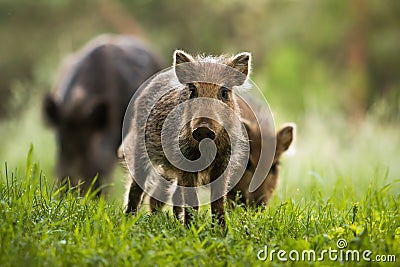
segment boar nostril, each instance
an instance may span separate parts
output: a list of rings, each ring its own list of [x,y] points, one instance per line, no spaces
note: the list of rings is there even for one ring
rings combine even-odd
[[[192,135],[195,140],[199,142],[204,139],[207,138],[214,140],[215,136],[215,135],[214,131],[213,131],[207,127],[198,127],[193,131]]]
[[[212,130],[208,130],[210,131],[207,133],[207,138],[208,138],[212,140],[216,139],[215,138],[215,134]]]

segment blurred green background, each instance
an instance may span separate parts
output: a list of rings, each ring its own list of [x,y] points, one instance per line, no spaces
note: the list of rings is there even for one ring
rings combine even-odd
[[[0,0],[0,138],[0,158],[2,173],[6,161],[10,170],[23,169],[29,146],[33,144],[35,158],[48,177],[53,177],[52,167],[55,159],[55,141],[51,130],[46,128],[41,117],[41,100],[44,93],[52,89],[60,63],[65,56],[75,51],[99,33],[135,34],[148,41],[164,60],[166,66],[172,63],[172,54],[176,47],[193,53],[221,54],[248,51],[253,55],[253,80],[263,91],[274,113],[277,127],[288,121],[297,123],[297,139],[294,147],[283,160],[282,182],[277,197],[302,197],[309,193],[329,192],[333,183],[343,183],[355,196],[371,183],[384,183],[400,179],[400,16],[400,2],[375,0],[275,1],[260,0],[250,1],[229,0],[165,1],[158,0],[78,1],[57,0],[53,1]]]

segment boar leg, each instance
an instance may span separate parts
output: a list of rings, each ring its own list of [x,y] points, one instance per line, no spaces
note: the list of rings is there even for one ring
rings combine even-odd
[[[185,205],[184,222],[186,225],[190,225],[190,222],[193,221],[194,212],[196,211],[197,212],[199,208],[199,202],[198,195],[196,190],[197,182],[197,173],[193,173],[185,172],[182,176],[181,184],[186,187],[183,196]]]
[[[178,218],[183,214],[183,222],[188,226],[193,219],[193,211],[198,211],[199,207],[199,201],[197,192],[195,187],[197,184],[197,173],[183,173],[182,177],[178,178],[178,185],[186,188],[183,191],[181,188],[177,187],[173,197],[174,208],[173,208],[175,216]],[[183,206],[187,206],[184,208],[183,210]]]
[[[150,197],[150,209],[153,213],[159,211],[163,208],[164,204],[164,203],[152,197]]]
[[[161,211],[164,205],[168,200],[170,195],[170,188],[162,188],[164,187],[159,184],[154,185],[155,189],[152,193],[150,197],[150,209],[152,212]]]
[[[145,183],[147,178],[150,174],[145,168],[142,164],[135,164],[140,161],[140,157],[138,153],[136,153],[135,156],[135,162],[134,168],[133,177],[131,177],[132,183],[130,187],[128,203],[126,213],[133,213],[137,211],[142,200],[143,196],[143,190],[139,184],[137,183],[137,179],[139,179],[139,181],[143,186]]]
[[[185,190],[184,199],[187,206],[185,208],[185,215],[184,220],[186,225],[190,225],[190,222],[193,221],[194,212],[198,212],[199,208],[199,200],[197,192],[195,187],[193,187],[197,184],[193,184]]]
[[[183,193],[182,191],[178,186],[172,196],[173,208],[173,212],[175,216],[178,220],[181,220],[181,218],[183,211]]]
[[[251,196],[252,196],[248,191],[249,185],[253,177],[254,172],[249,170],[246,170],[241,178],[232,190],[228,192],[227,197],[229,200],[229,207],[233,208],[235,203],[239,205],[241,204],[245,205],[249,203],[251,200]]]
[[[217,165],[210,171],[210,182],[216,181],[211,185],[211,199],[215,199],[211,203],[211,212],[214,220],[219,224],[224,227],[225,225],[225,220],[224,201],[226,197],[227,183],[227,178],[226,174],[223,174],[225,177],[218,179],[225,169],[222,167]]]
[[[143,193],[143,191],[141,187],[134,181],[133,181],[131,185],[129,193],[129,198],[126,213],[135,213],[138,209],[140,203],[142,199]]]

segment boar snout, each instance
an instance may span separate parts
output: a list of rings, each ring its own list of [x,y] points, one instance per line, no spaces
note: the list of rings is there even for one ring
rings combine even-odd
[[[207,138],[214,140],[215,138],[215,132],[208,127],[203,125],[195,129],[192,133],[193,138],[197,141],[199,142],[204,139]]]

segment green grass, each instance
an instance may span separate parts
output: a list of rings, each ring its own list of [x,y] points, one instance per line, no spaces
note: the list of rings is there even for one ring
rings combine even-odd
[[[26,161],[26,168],[10,172],[6,166],[2,168],[0,183],[0,266],[7,266],[182,266],[226,266],[276,264],[281,262],[267,260],[263,262],[257,259],[257,253],[267,245],[270,250],[313,250],[317,252],[330,248],[335,249],[337,240],[343,237],[348,243],[348,249],[365,250],[372,251],[371,259],[377,255],[395,255],[398,265],[400,246],[400,220],[399,209],[400,201],[398,193],[391,190],[400,182],[396,181],[385,185],[370,184],[356,202],[339,178],[328,194],[305,195],[299,199],[295,197],[280,201],[276,197],[268,208],[250,209],[239,206],[227,212],[227,230],[211,225],[211,218],[208,208],[204,207],[188,229],[173,218],[168,210],[162,213],[150,214],[143,210],[137,216],[126,216],[123,212],[120,203],[87,197],[78,197],[71,191],[57,190],[33,161],[32,149]],[[327,261],[314,263],[321,266],[338,264],[338,261]],[[382,263],[382,266],[396,266],[396,263]],[[364,266],[366,262],[359,262],[359,266]],[[345,263],[354,266],[354,261]]]
[[[348,249],[361,251],[370,250],[372,260],[377,255],[395,255],[397,262],[385,263],[379,262],[330,261],[326,255],[324,262],[299,261],[300,265],[334,266],[340,264],[348,266],[359,265],[397,266],[400,260],[400,167],[399,163],[400,147],[400,123],[382,120],[379,110],[371,110],[360,125],[352,126],[341,111],[310,104],[304,114],[286,114],[279,111],[277,102],[270,107],[274,110],[277,128],[285,121],[294,121],[297,125],[297,139],[293,150],[287,153],[282,160],[281,179],[280,185],[269,206],[258,209],[239,207],[227,211],[227,229],[212,226],[209,206],[203,206],[191,227],[186,228],[173,218],[169,209],[162,213],[150,214],[144,208],[137,216],[126,216],[123,212],[121,202],[122,172],[117,170],[115,177],[114,195],[109,200],[86,197],[77,197],[74,192],[65,193],[54,186],[52,167],[54,163],[55,146],[52,134],[41,122],[38,100],[34,100],[27,107],[25,116],[8,123],[2,123],[0,129],[3,142],[0,148],[0,256],[0,266],[211,266],[293,265],[293,261],[281,262],[276,258],[278,250],[292,251],[315,250],[318,256],[323,250],[336,249],[336,242],[340,239],[346,239]],[[266,246],[269,252],[275,249],[274,260],[259,261],[256,254]],[[25,157],[31,143],[34,148]]]
[[[370,188],[359,202],[349,202],[336,189],[326,202],[319,197],[312,201],[306,200],[298,202],[288,200],[279,204],[273,203],[270,208],[257,210],[238,207],[228,212],[228,227],[227,231],[219,227],[212,227],[210,215],[204,209],[190,228],[186,228],[170,216],[168,212],[154,215],[143,212],[136,216],[125,216],[119,205],[107,202],[103,199],[78,198],[71,193],[65,195],[51,187],[39,170],[36,164],[27,166],[27,172],[21,181],[11,174],[3,174],[0,190],[1,253],[0,260],[3,266],[26,266],[87,265],[91,266],[106,265],[116,266],[149,265],[197,265],[201,266],[216,265],[260,264],[256,256],[258,251],[266,245],[274,249],[297,250],[313,249],[317,251],[331,247],[336,248],[336,239],[345,237],[352,249],[371,250],[375,254],[394,254],[400,252],[400,218],[398,210],[400,203],[399,198],[386,194],[390,188],[390,184],[381,188]]]

